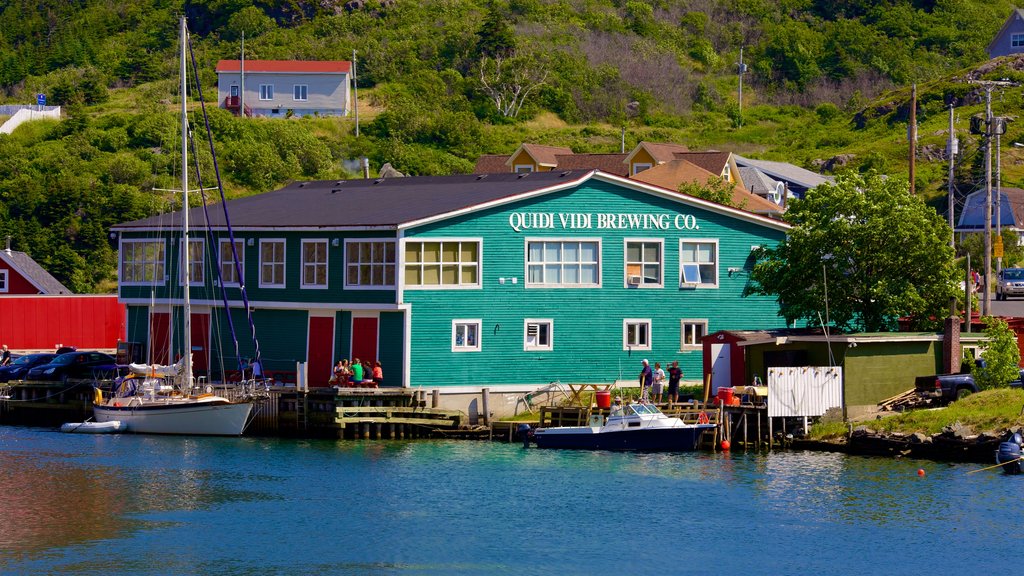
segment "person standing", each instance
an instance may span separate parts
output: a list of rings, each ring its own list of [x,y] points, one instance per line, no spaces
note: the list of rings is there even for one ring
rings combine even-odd
[[[660,362],[656,362],[653,373],[653,385],[652,389],[654,401],[655,404],[660,404],[662,400],[663,387],[666,376],[665,372],[661,367]]]
[[[683,376],[683,372],[678,366],[678,361],[674,361],[668,371],[669,378],[668,391],[667,390],[669,404],[670,406],[678,401],[678,393],[681,380]]]
[[[380,361],[375,361],[372,371],[372,379],[374,383],[374,387],[380,387],[382,383],[383,379],[382,367]]]
[[[2,347],[2,352],[0,352],[0,366],[6,366],[11,364],[11,354],[6,343]]]
[[[653,372],[647,359],[642,359],[642,369],[639,376],[639,382],[641,389],[641,401],[645,402],[648,400],[649,390],[653,383]]]

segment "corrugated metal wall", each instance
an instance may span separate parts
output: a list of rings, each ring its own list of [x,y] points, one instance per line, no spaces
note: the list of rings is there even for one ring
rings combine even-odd
[[[768,369],[768,417],[777,417],[820,416],[831,407],[842,407],[842,392],[843,372],[841,367],[777,367]]]

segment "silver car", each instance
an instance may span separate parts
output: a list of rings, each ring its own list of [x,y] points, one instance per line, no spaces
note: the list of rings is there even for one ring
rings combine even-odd
[[[1010,296],[1024,296],[1024,268],[1005,268],[999,273],[996,291],[996,296],[997,300],[1005,300]]]

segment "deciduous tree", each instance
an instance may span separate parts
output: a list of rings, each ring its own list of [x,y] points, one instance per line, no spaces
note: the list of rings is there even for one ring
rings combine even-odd
[[[774,249],[760,249],[748,293],[778,296],[781,314],[789,321],[804,319],[816,324],[826,317],[838,328],[874,331],[895,329],[899,317],[911,317],[917,328],[934,327],[945,314],[951,298],[957,295],[959,274],[954,265],[953,252],[948,243],[951,232],[941,217],[918,197],[910,195],[906,181],[870,173],[843,175],[808,192],[805,199],[792,202],[786,218],[793,226],[789,236]]]

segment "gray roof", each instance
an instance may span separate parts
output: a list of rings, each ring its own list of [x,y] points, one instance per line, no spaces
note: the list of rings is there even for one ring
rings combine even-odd
[[[756,160],[734,155],[738,167],[755,167],[773,178],[795,184],[808,189],[813,188],[823,183],[833,181],[834,177],[822,175],[788,163],[762,160]]]
[[[757,168],[751,167],[740,167],[739,170],[741,179],[748,190],[753,193],[762,196],[766,196],[770,193],[774,193],[776,190],[777,181],[769,177]]]
[[[23,277],[38,288],[41,294],[72,294],[71,290],[66,287],[42,267],[26,253],[12,250],[0,250],[0,258],[6,261]]]
[[[554,186],[570,185],[585,178],[591,170],[555,170],[543,172],[389,178],[295,182],[275,191],[228,201],[232,227],[372,228],[394,229],[402,224],[467,209]],[[113,230],[139,228],[169,229],[180,226],[180,212],[114,225]],[[210,227],[225,227],[223,209],[219,205],[210,207]],[[204,210],[199,207],[190,211],[191,224],[197,228],[205,226]]]

